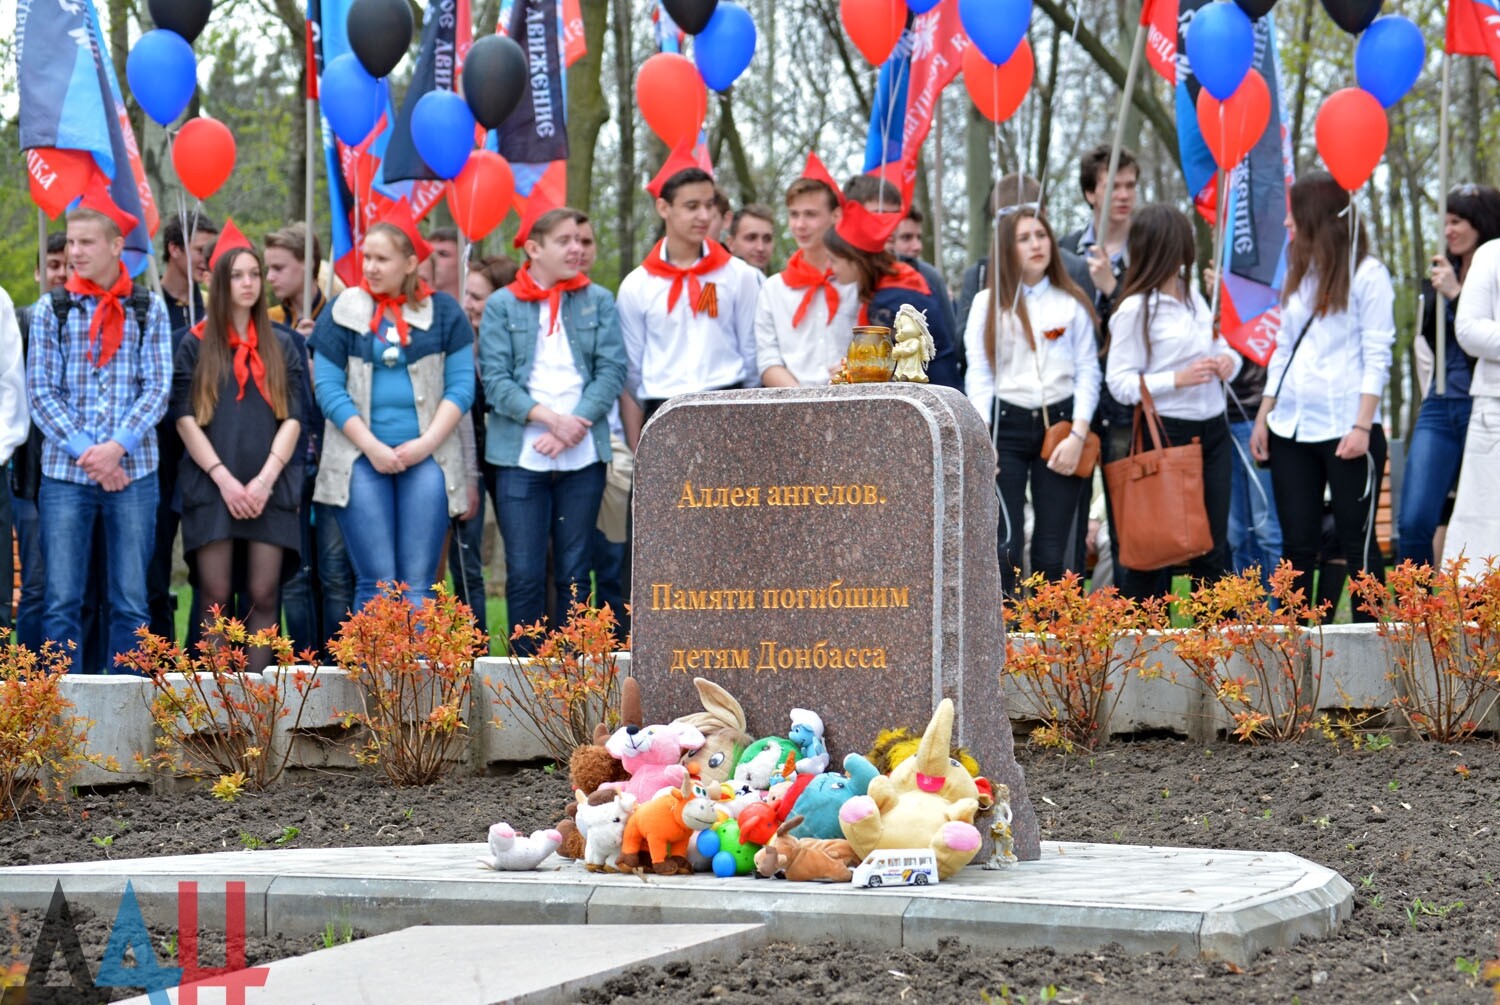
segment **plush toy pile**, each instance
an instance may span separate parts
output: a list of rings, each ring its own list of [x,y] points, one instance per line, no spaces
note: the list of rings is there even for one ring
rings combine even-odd
[[[597,730],[594,744],[577,748],[568,764],[575,797],[554,831],[532,837],[536,850],[558,843],[558,856],[582,861],[589,871],[649,872],[664,876],[708,870],[721,877],[753,875],[795,881],[850,882],[852,870],[874,852],[912,849],[932,854],[939,878],[948,879],[973,860],[981,847],[981,829],[996,841],[986,869],[1011,864],[1008,789],[994,791],[969,753],[952,745],[954,707],[943,699],[922,731],[895,729],[882,733],[870,754],[848,753],[834,772],[818,712],[800,707],[789,711],[787,736],[753,737],[739,702],[718,684],[698,677],[694,683],[704,710],[667,723],[645,724],[637,682],[627,678],[622,687],[622,723],[614,733]],[[492,828],[492,861],[528,861],[532,856],[502,855]],[[495,864],[493,868],[534,868],[540,858],[528,865]]]

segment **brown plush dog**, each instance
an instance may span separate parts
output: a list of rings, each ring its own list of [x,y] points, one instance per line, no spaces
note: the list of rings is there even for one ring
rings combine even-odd
[[[572,790],[592,797],[603,784],[627,781],[629,776],[622,763],[607,751],[604,745],[613,731],[604,723],[599,723],[594,729],[594,743],[576,747],[569,758],[569,774]],[[555,826],[564,839],[557,852],[561,858],[583,859],[585,851],[585,838],[576,825],[577,802],[570,802],[566,809],[566,817]],[[644,721],[638,684],[631,676],[621,680],[620,724],[642,726]],[[610,791],[605,801],[613,800],[614,793]]]
[[[845,883],[852,881],[852,867],[862,861],[846,839],[816,839],[791,837],[790,832],[804,820],[800,815],[790,818],[779,828],[771,842],[757,852],[754,859],[757,875],[767,878],[780,878],[796,882],[822,882]]]

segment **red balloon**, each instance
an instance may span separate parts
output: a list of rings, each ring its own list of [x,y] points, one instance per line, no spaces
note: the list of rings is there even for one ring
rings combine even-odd
[[[636,98],[646,123],[670,150],[695,142],[707,111],[707,91],[699,72],[691,60],[678,54],[658,53],[644,62],[636,78]]]
[[[962,58],[962,68],[965,86],[974,104],[985,117],[997,123],[1004,121],[1013,115],[1025,97],[1034,79],[1035,67],[1034,56],[1028,41],[1023,38],[1011,58],[1000,66],[990,63],[978,46],[971,43],[965,48]]]
[[[1323,160],[1335,180],[1345,189],[1352,192],[1363,186],[1381,160],[1388,141],[1389,125],[1385,110],[1374,96],[1359,88],[1346,88],[1333,93],[1325,100],[1318,113],[1315,126],[1316,145]]]
[[[840,0],[841,17],[847,34],[871,65],[880,66],[888,59],[904,31],[908,9],[906,0]]]
[[[216,120],[198,117],[183,124],[172,145],[173,165],[184,187],[199,200],[208,199],[219,189],[232,173],[236,157],[236,143],[228,127]]]
[[[447,203],[456,225],[471,241],[478,241],[490,233],[508,214],[515,200],[513,173],[506,159],[494,151],[482,150],[473,153],[460,174],[447,184]]]
[[[1260,139],[1269,123],[1270,111],[1270,97],[1268,87],[1262,76],[1252,67],[1236,92],[1221,103],[1205,88],[1201,89],[1197,101],[1197,117],[1204,139],[1220,169],[1229,172],[1245,157]]]

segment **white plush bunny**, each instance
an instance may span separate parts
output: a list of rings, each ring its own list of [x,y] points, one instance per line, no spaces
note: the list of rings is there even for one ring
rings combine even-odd
[[[591,805],[585,802],[579,805],[577,819],[579,828],[586,836],[584,861],[586,869],[591,872],[616,871],[626,824],[636,805],[635,797],[627,793],[619,793],[611,800]]]

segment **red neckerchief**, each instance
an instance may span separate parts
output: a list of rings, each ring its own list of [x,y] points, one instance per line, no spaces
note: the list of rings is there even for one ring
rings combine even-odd
[[[799,326],[805,317],[817,292],[822,289],[828,306],[828,323],[833,322],[840,304],[840,297],[832,278],[833,274],[831,267],[821,272],[807,262],[802,251],[798,250],[790,258],[781,274],[785,284],[791,289],[806,290],[793,316],[793,327]]]
[[[581,272],[569,279],[558,282],[547,288],[540,286],[531,274],[528,263],[519,270],[514,281],[507,287],[518,300],[525,302],[537,302],[547,300],[551,315],[547,336],[551,336],[557,328],[560,320],[561,303],[563,294],[586,288],[590,282],[587,276]]]
[[[235,400],[243,400],[247,381],[252,378],[264,401],[271,403],[266,381],[266,371],[263,360],[258,351],[258,336],[252,319],[247,324],[247,333],[243,337],[231,327],[229,332],[228,345],[233,352],[233,368],[239,390]],[[199,322],[190,329],[193,335],[201,341],[206,329],[206,319]]]
[[[74,272],[69,275],[64,285],[68,292],[97,299],[89,330],[90,348],[87,355],[98,369],[107,365],[123,341],[125,314],[124,301],[130,297],[133,287],[131,276],[121,263],[118,276],[110,287],[106,288]]]
[[[932,291],[926,281],[914,267],[898,261],[893,270],[880,278],[876,285],[876,291],[886,289],[902,289],[930,296]],[[868,324],[868,304],[861,304],[857,324],[862,325]]]
[[[390,296],[376,293],[370,289],[366,280],[362,279],[359,285],[374,300],[374,308],[369,325],[369,330],[372,335],[378,331],[383,316],[389,313],[398,334],[400,346],[405,347],[409,344],[409,326],[403,315],[402,307],[409,301],[405,294]],[[416,300],[424,300],[432,296],[432,290],[425,281],[419,281],[416,294]]]
[[[731,260],[731,254],[717,241],[706,241],[707,253],[689,269],[670,264],[663,256],[664,238],[657,242],[642,263],[648,273],[658,278],[671,280],[668,302],[668,314],[674,309],[685,283],[688,288],[690,309],[695,315],[705,309],[711,317],[717,317],[717,301],[712,282],[705,287],[698,278],[723,267]]]

